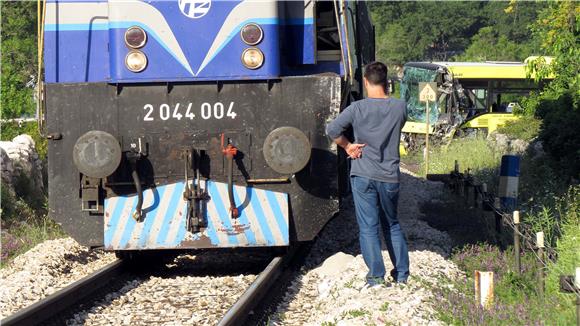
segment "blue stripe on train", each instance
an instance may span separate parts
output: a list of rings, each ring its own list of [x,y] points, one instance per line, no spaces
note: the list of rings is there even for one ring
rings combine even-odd
[[[230,215],[229,210],[225,207],[218,190],[214,183],[208,183],[208,190],[210,198],[215,201],[215,205],[218,212],[219,217],[223,227],[228,235],[228,240],[230,245],[238,245],[238,241],[237,237],[231,234],[228,230],[232,230],[232,226],[230,222]],[[220,226],[216,226],[218,231]]]
[[[250,223],[249,219],[247,215],[247,210],[243,207],[238,206],[238,211],[240,215],[238,219],[240,223],[245,225],[249,225]],[[256,245],[257,243],[256,238],[254,234],[249,228],[245,228],[244,231],[244,235],[246,236],[248,243],[252,245]],[[234,192],[234,199],[237,204],[243,203],[244,201],[240,199],[238,193],[235,189]]]
[[[154,221],[158,218],[159,218],[160,211],[157,210],[155,213],[154,218],[148,218],[150,219],[145,218],[144,224],[143,234],[149,234],[150,231]],[[165,193],[166,187],[161,187],[159,188],[153,189],[154,194],[154,202],[151,207],[155,207],[159,205],[159,199],[155,200],[157,198],[163,198]],[[141,247],[145,247],[147,243],[148,237],[141,237],[139,244]],[[150,208],[146,207],[145,206],[144,211],[145,214],[149,213]],[[157,196],[155,196],[155,193],[157,193]]]
[[[272,232],[269,227],[264,213],[260,204],[258,200],[256,189],[252,187],[251,190],[252,197],[251,204],[255,212],[261,228],[263,232],[266,239],[268,245],[273,245],[275,242]]]

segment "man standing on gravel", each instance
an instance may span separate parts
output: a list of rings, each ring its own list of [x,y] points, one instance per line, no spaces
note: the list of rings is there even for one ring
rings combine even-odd
[[[384,284],[385,269],[381,251],[380,228],[382,228],[390,258],[394,268],[390,273],[396,283],[406,283],[409,273],[409,263],[407,243],[397,217],[397,207],[399,194],[400,162],[399,147],[401,130],[407,118],[406,103],[402,100],[391,98],[387,95],[387,68],[382,62],[372,62],[365,67],[364,78],[364,85],[368,98],[352,103],[333,121],[326,128],[327,133],[337,145],[341,146],[352,160],[350,178],[358,225],[360,246],[364,260],[369,270],[367,277],[367,285],[372,286]],[[352,125],[355,142],[351,143],[343,134]]]

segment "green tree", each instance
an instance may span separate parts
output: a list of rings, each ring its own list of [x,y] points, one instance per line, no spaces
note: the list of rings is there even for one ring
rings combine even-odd
[[[539,11],[546,7],[546,3],[540,2],[527,2],[523,4],[518,1],[513,0],[508,4],[501,2],[490,2],[486,5],[483,17],[485,24],[471,40],[470,44],[463,54],[459,55],[454,59],[465,61],[484,61],[488,60],[505,61],[522,61],[532,55],[542,55],[539,51],[539,42],[530,32],[529,26],[537,19]]]
[[[30,1],[3,1],[1,5],[1,70],[1,84],[0,101],[2,118],[14,118],[24,116],[33,116],[35,112],[35,105],[33,97],[33,93],[36,82],[37,68],[37,44],[36,17],[37,11],[36,2]]]
[[[370,6],[377,36],[377,58],[390,64],[403,64],[410,61],[449,60],[523,60],[538,48],[538,41],[532,37],[528,27],[537,17],[539,10],[548,6],[542,2],[531,2],[521,3],[514,0],[508,3],[496,1],[484,2],[372,2]]]
[[[505,35],[501,35],[491,26],[487,26],[480,29],[478,33],[472,39],[470,45],[463,54],[456,57],[457,60],[462,61],[516,61],[525,59],[529,54],[528,48],[524,45],[512,41]]]
[[[403,64],[409,61],[424,60],[447,60],[453,55],[463,51],[469,43],[469,39],[478,31],[482,24],[481,12],[485,3],[481,2],[373,2],[370,6],[377,35],[377,58],[391,64]]]
[[[545,149],[557,163],[562,175],[566,175],[578,179],[580,175],[580,130],[578,126],[580,122],[580,42],[578,37],[580,30],[580,5],[576,2],[568,1],[554,2],[546,9],[541,12],[537,21],[533,24],[532,29],[535,36],[542,41],[541,48],[548,55],[552,56],[553,60],[549,64],[542,56],[529,63],[530,71],[537,80],[553,77],[551,81],[540,93],[533,96],[524,104],[528,113],[534,114],[542,119],[542,126],[538,137],[543,143]]]
[[[544,79],[550,75],[554,77],[553,81],[546,87],[540,95],[541,98],[550,99],[555,99],[569,93],[572,97],[574,109],[578,109],[580,102],[580,18],[580,6],[577,2],[567,1],[551,3],[550,7],[542,11],[537,21],[532,27],[532,32],[541,42],[541,47],[547,55],[552,56],[553,60],[548,63],[542,56],[529,63],[530,73],[534,75],[536,80]]]

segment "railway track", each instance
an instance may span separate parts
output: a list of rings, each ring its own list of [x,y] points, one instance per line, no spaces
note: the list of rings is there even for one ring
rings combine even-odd
[[[72,306],[79,301],[89,296],[107,284],[110,280],[119,276],[123,273],[125,265],[121,259],[116,261],[85,277],[27,307],[20,310],[14,314],[1,320],[0,324],[4,326],[19,325],[35,325],[40,324],[52,318]]]
[[[19,325],[36,325],[48,323],[53,323],[60,314],[66,315],[78,308],[79,302],[97,302],[93,297],[100,296],[112,280],[122,278],[131,270],[125,260],[117,260],[116,261],[58,291],[51,295],[11,315],[0,321],[2,326]],[[223,316],[217,325],[240,325],[245,321],[249,314],[265,298],[275,281],[282,275],[284,270],[295,255],[297,248],[291,248],[285,255],[274,257]]]

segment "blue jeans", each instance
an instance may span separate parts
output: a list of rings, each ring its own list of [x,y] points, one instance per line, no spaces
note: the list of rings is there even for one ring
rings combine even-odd
[[[408,250],[405,236],[402,230],[397,217],[397,206],[399,194],[399,184],[383,182],[358,176],[351,176],[351,184],[357,220],[359,227],[359,238],[361,250],[365,263],[369,269],[366,280],[370,283],[374,283],[378,280],[384,280],[385,270],[381,252],[381,244],[379,228],[382,228],[389,255],[394,268],[391,272],[391,276],[398,282],[406,282],[409,275],[409,263]]]

